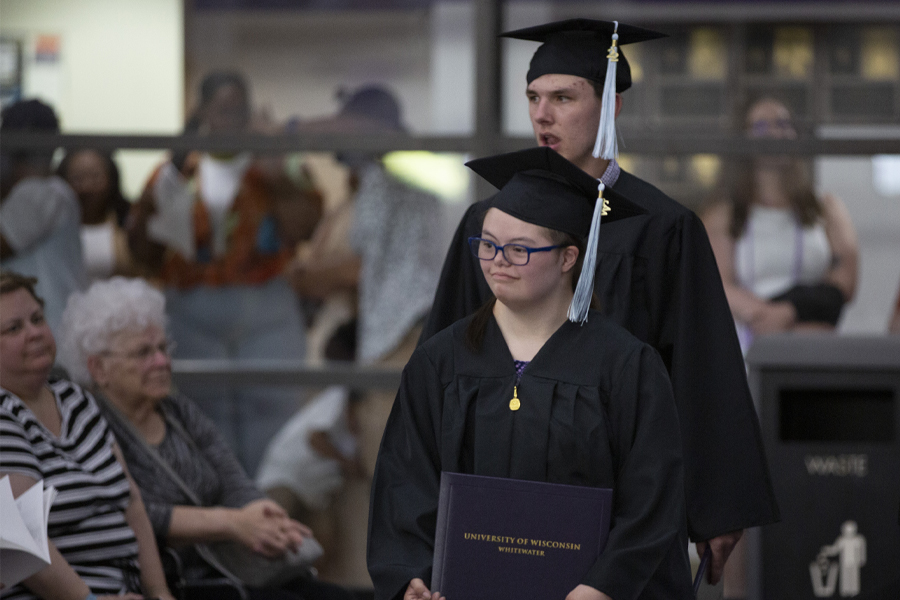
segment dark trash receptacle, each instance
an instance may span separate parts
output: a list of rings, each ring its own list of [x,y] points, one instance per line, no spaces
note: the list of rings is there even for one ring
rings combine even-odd
[[[894,587],[900,575],[900,337],[851,337],[797,334],[760,338],[748,354],[750,382],[760,414],[760,424],[782,517],[781,523],[763,528],[752,537],[750,585],[750,598],[795,599],[866,597]]]

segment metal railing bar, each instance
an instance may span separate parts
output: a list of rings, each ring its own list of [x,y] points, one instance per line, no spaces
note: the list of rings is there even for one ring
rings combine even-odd
[[[644,2],[611,1],[603,3],[598,9],[595,3],[573,1],[557,4],[555,18],[587,17],[597,14],[597,18],[608,18],[613,15],[625,22],[637,24],[696,23],[775,22],[860,23],[895,23],[900,17],[900,5],[892,2],[811,2],[807,3],[787,2]]]
[[[379,136],[293,135],[266,136],[258,135],[197,136],[61,134],[6,132],[0,140],[0,146],[5,151],[26,149],[91,147],[105,150],[126,149],[167,149],[177,151],[201,150],[219,152],[248,151],[258,153],[353,150],[375,152],[406,150],[471,153],[484,146],[483,138],[459,136],[421,137],[386,135]],[[740,136],[718,135],[686,135],[681,133],[629,134],[625,131],[622,136],[624,143],[619,149],[624,153],[643,155],[695,154],[705,153],[735,156],[761,154],[844,155],[900,154],[900,138],[808,138],[796,140],[751,140]],[[490,145],[498,152],[507,152],[530,147],[535,143],[531,137],[496,136]]]
[[[172,361],[173,376],[177,384],[199,384],[210,383],[234,385],[322,386],[341,385],[360,390],[376,389],[395,390],[399,387],[402,369],[358,365],[353,363],[331,362],[317,367],[300,361],[270,360],[243,360],[177,359]]]
[[[257,153],[278,153],[298,151],[332,151],[345,150],[379,152],[398,150],[429,150],[437,152],[466,152],[473,146],[472,138],[465,136],[449,136],[417,137],[395,134],[369,135],[340,135],[334,134],[280,135],[241,134],[199,136],[193,135],[113,134],[56,134],[10,131],[3,134],[0,145],[5,150],[66,147],[89,147],[104,150],[129,149],[166,149],[183,152],[197,150],[213,152],[246,151]]]

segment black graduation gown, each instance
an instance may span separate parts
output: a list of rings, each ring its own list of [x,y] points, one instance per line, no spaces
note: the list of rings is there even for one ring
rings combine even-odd
[[[660,353],[668,369],[680,417],[685,466],[685,484],[689,534],[693,541],[703,541],[728,532],[772,523],[780,519],[761,440],[759,425],[748,387],[743,360],[721,280],[705,229],[697,216],[649,184],[623,171],[613,188],[649,212],[601,225],[595,285],[602,312]],[[444,264],[435,300],[422,334],[423,340],[478,309],[490,296],[490,290],[467,244],[467,237],[480,235],[482,202],[471,205],[456,232]]]
[[[415,576],[430,584],[441,471],[610,488],[614,491],[612,525],[606,549],[583,581],[618,600],[692,598],[683,494],[683,474],[677,412],[665,368],[656,351],[593,310],[584,326],[567,322],[553,335],[525,369],[517,387],[521,408],[513,413],[508,407],[516,377],[514,362],[495,320],[490,319],[481,353],[471,352],[464,341],[467,318],[419,346],[404,370],[400,388],[383,437],[372,486],[369,526],[368,561],[377,600],[398,599]]]

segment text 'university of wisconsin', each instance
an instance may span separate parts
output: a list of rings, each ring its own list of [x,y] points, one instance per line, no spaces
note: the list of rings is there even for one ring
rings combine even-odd
[[[576,543],[562,542],[524,538],[518,538],[507,536],[499,536],[483,534],[468,533],[464,533],[464,539],[468,540],[481,541],[493,543],[511,544],[519,546],[530,546],[542,548],[547,548],[569,550],[581,550],[581,544]],[[526,553],[532,552],[517,552],[521,549],[499,547],[501,552]]]

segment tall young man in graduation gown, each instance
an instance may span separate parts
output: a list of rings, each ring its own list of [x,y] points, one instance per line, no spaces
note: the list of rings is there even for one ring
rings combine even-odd
[[[644,215],[608,223],[599,239],[595,287],[603,313],[660,352],[669,372],[678,409],[685,462],[685,488],[690,539],[712,549],[711,582],[716,583],[743,529],[775,522],[779,518],[737,337],[714,257],[704,227],[697,216],[648,183],[620,169],[615,160],[597,159],[592,154],[602,106],[599,89],[603,88],[613,23],[576,19],[505,33],[506,37],[543,42],[532,59],[527,78],[530,116],[538,145],[548,146],[648,212]],[[483,305],[490,291],[466,242],[480,231],[479,202],[468,210],[458,228],[445,261],[435,300],[422,336],[423,341]],[[616,115],[622,106],[620,93],[631,85],[630,69],[620,50],[616,81]],[[663,36],[640,28],[618,25],[619,45]]]

